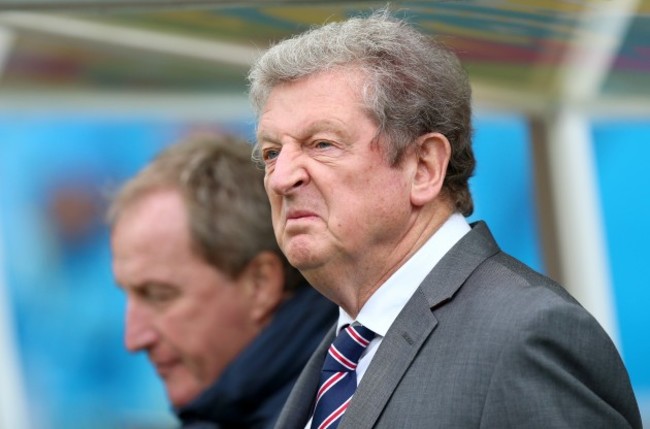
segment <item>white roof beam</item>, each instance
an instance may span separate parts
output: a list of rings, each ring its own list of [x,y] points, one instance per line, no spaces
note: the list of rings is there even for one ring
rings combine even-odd
[[[0,25],[36,32],[68,37],[96,43],[178,56],[223,64],[228,64],[244,67],[248,67],[260,53],[260,49],[236,44],[140,29],[117,25],[93,22],[64,16],[21,12],[6,12],[0,14]]]
[[[580,17],[579,24],[576,28],[575,35],[567,52],[557,78],[560,95],[568,103],[589,101],[597,97],[608,74],[632,19],[639,5],[640,0],[600,0],[585,3],[585,9]]]

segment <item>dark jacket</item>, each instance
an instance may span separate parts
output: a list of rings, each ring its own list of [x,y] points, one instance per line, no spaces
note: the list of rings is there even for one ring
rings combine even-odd
[[[182,427],[188,429],[265,429],[272,428],[296,379],[307,361],[328,330],[332,327],[338,316],[338,308],[309,286],[305,286],[297,291],[293,297],[281,305],[270,323],[239,356],[236,360],[229,365],[216,382],[191,403],[175,411],[182,423]]]

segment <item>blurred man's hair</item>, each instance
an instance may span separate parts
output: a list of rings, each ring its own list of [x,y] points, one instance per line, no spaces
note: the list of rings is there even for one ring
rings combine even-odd
[[[113,227],[121,214],[140,199],[155,191],[169,189],[179,191],[186,203],[190,233],[195,252],[210,264],[236,278],[256,255],[263,251],[272,251],[280,256],[285,266],[285,289],[295,289],[304,282],[302,276],[286,261],[277,244],[272,227],[270,207],[263,183],[263,172],[251,162],[251,145],[233,136],[215,135],[196,135],[166,148],[148,165],[122,187],[113,197],[107,216],[108,221]]]

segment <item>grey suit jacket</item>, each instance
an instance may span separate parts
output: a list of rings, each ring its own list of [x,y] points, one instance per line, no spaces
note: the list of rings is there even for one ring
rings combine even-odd
[[[451,249],[423,281],[385,336],[363,378],[338,428],[343,429],[382,428],[391,429],[414,428],[586,428],[642,428],[639,412],[626,370],[611,340],[591,315],[580,306],[562,287],[500,251],[486,225],[478,222],[469,233]],[[310,416],[322,362],[335,333],[333,328],[307,364],[292,391],[277,422],[276,429],[303,429]]]

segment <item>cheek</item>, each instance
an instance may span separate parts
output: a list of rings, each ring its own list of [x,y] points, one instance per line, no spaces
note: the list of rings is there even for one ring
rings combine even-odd
[[[407,186],[403,179],[400,175],[387,175],[385,171],[375,171],[371,169],[364,178],[364,180],[357,180],[357,185],[350,188],[349,192],[345,199],[348,211],[361,210],[370,215],[382,215],[385,213],[390,213],[393,209],[408,205],[409,199],[408,195],[409,191]],[[334,189],[332,194],[336,200],[341,194],[341,190]]]
[[[216,329],[218,316],[221,310],[218,306],[219,301],[214,299],[202,299],[198,296],[186,296],[168,307],[157,319],[158,330],[168,342],[182,354],[184,358],[193,357],[200,353],[201,345],[209,335],[210,330]]]
[[[251,327],[241,311],[236,312],[231,309],[229,313],[223,314],[218,318],[214,318],[209,326],[205,324],[205,329],[203,335],[204,340],[196,344],[194,349],[198,352],[194,356],[200,375],[208,380],[213,380],[219,377],[222,372],[227,365],[234,360],[237,356],[253,338]]]
[[[264,179],[264,186],[266,193],[267,197],[269,200],[272,207],[274,207],[278,202],[280,198],[275,192],[273,192],[269,186],[269,179],[267,174]]]
[[[172,349],[182,357],[183,361],[187,361],[189,357],[196,353],[194,343],[197,335],[203,335],[203,332],[196,332],[194,320],[195,315],[191,313],[186,313],[182,311],[175,311],[172,309],[165,314],[158,318],[157,326],[165,344],[169,345]]]
[[[279,226],[279,222],[281,222],[281,210],[279,206],[275,204],[271,203],[271,218],[272,226],[277,229],[280,225]]]
[[[202,343],[212,348],[212,353],[217,354],[232,347],[237,348],[241,338],[246,337],[251,328],[251,322],[249,302],[243,294],[230,291],[202,302],[201,309],[196,311],[201,313],[201,317],[196,317],[193,322],[193,328],[196,333],[194,337],[200,337],[204,339]]]
[[[188,387],[194,384],[207,385],[216,377],[223,366],[223,350],[227,345],[227,339],[219,334],[227,328],[227,323],[214,315],[220,309],[212,308],[212,315],[205,311],[201,312],[195,312],[184,317],[178,314],[167,319],[166,340],[176,351],[180,356],[185,373],[188,377],[187,383]],[[183,385],[182,378],[179,373],[178,384]]]
[[[411,207],[408,190],[400,177],[393,180],[371,181],[364,183],[365,188],[349,196],[349,203],[342,208],[346,211],[346,218],[352,222],[346,227],[351,235],[365,234],[376,235],[391,234],[391,230],[398,229],[406,222],[411,211]]]
[[[271,219],[273,227],[277,230],[281,221],[282,215],[281,217],[282,208],[282,204],[281,206],[282,199],[275,195],[269,195],[269,201],[271,209]]]

